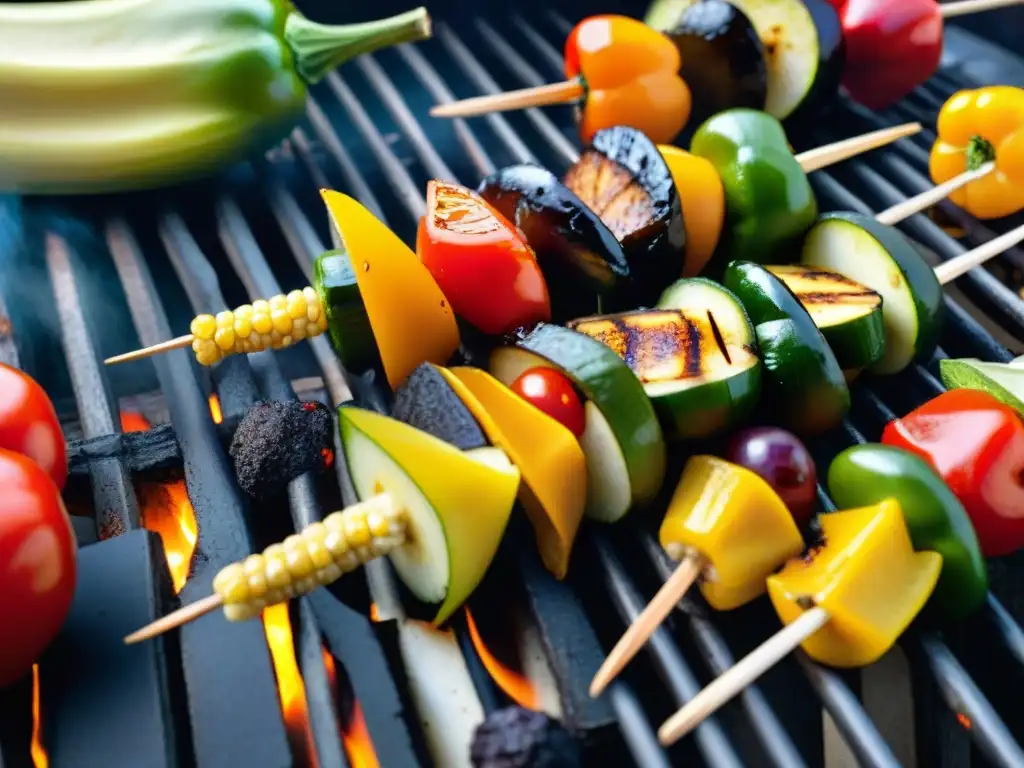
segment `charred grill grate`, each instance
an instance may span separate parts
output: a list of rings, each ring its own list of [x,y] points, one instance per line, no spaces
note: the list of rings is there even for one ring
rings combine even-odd
[[[156,472],[183,472],[198,524],[197,551],[181,601],[203,597],[217,568],[244,555],[267,533],[269,510],[252,508],[239,496],[223,446],[231,425],[260,398],[294,398],[294,380],[315,377],[331,405],[348,400],[384,407],[373,382],[343,372],[324,337],[287,352],[229,359],[210,372],[181,350],[126,369],[103,369],[105,355],[172,337],[197,312],[215,311],[308,282],[313,260],[331,241],[315,188],[326,186],[352,193],[408,241],[424,208],[424,181],[435,176],[470,183],[507,163],[536,161],[560,173],[579,152],[567,109],[540,110],[448,123],[424,118],[435,101],[545,82],[559,76],[567,17],[533,6],[485,20],[455,4],[436,11],[436,40],[359,59],[314,90],[304,123],[281,148],[202,187],[98,201],[1,201],[0,220],[0,359],[20,362],[57,394],[72,443],[73,476],[87,492],[90,516],[76,519],[81,548],[81,584],[67,628],[40,668],[41,721],[50,766],[293,766],[312,753],[321,767],[350,765],[339,735],[349,714],[334,689],[321,645],[337,660],[361,709],[381,767],[441,763],[434,720],[423,727],[415,710],[430,698],[408,667],[410,630],[387,568],[379,563],[335,593],[323,590],[291,607],[295,646],[308,705],[311,746],[297,745],[284,724],[274,669],[260,622],[233,625],[210,616],[172,636],[125,651],[120,638],[174,606],[169,576],[158,537],[143,530],[135,480]],[[528,545],[506,547],[496,566],[520,596],[557,686],[564,721],[603,758],[622,748],[621,764],[816,765],[842,741],[862,766],[1024,765],[1024,731],[1013,692],[1024,676],[1020,558],[993,564],[993,592],[981,616],[943,635],[910,632],[901,643],[912,683],[913,712],[900,708],[898,659],[852,675],[817,666],[799,652],[668,753],[658,747],[653,726],[778,624],[763,602],[733,615],[711,615],[686,601],[604,698],[594,702],[585,689],[610,644],[671,568],[648,530],[628,520],[621,535],[592,527],[581,534],[574,573],[565,584],[551,580]],[[973,269],[950,292],[943,348],[930,364],[855,390],[853,411],[843,430],[813,447],[821,462],[849,444],[877,438],[885,421],[941,391],[935,367],[944,354],[1006,361],[1024,338],[1024,302],[1006,283],[1024,267],[1024,252],[1014,248],[989,270]],[[812,177],[823,208],[877,211],[927,187],[926,152],[935,135],[928,132]],[[896,108],[878,115],[848,104],[824,117],[803,140],[811,144],[915,118],[928,125],[947,96],[966,84],[981,42],[951,28],[945,69]],[[0,766],[30,766],[31,683],[0,693]],[[506,703],[460,621],[437,658],[462,662],[476,707],[487,713]],[[936,261],[950,259],[993,233],[943,207],[965,235],[956,240],[931,218],[919,214],[901,225]],[[120,434],[119,402],[157,389],[169,421],[140,436]],[[306,475],[288,489],[291,522],[272,522],[278,531],[301,527],[325,514],[323,482]],[[339,460],[336,485],[325,493],[351,503],[354,494]],[[1024,63],[1012,63],[1003,81],[1024,84]],[[218,396],[225,423],[212,423],[207,399]],[[384,620],[373,624],[364,617],[371,598]],[[600,10],[577,4],[571,18]],[[514,526],[513,542],[529,540]]]

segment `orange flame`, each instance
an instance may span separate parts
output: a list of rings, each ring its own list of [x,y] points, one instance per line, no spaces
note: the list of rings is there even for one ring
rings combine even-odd
[[[215,393],[210,395],[209,400],[209,407],[214,424],[221,424],[223,421],[223,416],[220,403],[218,396]]]
[[[175,593],[180,592],[187,580],[198,537],[198,524],[183,479],[171,482],[151,483],[142,483],[139,489],[143,502],[141,513],[142,523],[145,528],[159,534],[162,540]]]
[[[376,622],[380,622],[380,615],[379,608],[376,603],[371,603],[369,609],[369,617],[371,621]]]
[[[147,419],[140,414],[135,412],[122,412],[120,414],[120,420],[122,432],[144,432],[149,430],[151,426]]]
[[[263,613],[264,627],[275,670],[281,706],[296,765],[304,765],[316,768],[316,753],[309,724],[308,709],[303,680],[295,655],[292,629],[287,602],[266,607]]]
[[[482,664],[498,686],[515,702],[520,706],[524,708],[537,711],[541,706],[539,694],[528,678],[499,661],[483,642],[476,623],[468,607],[465,607],[465,614],[471,642],[479,654]]]
[[[33,684],[32,697],[32,705],[33,723],[30,749],[31,757],[34,768],[49,768],[49,762],[48,755],[43,744],[40,697],[40,691],[39,668],[37,664],[32,666],[32,680]]]
[[[962,713],[956,712],[956,718],[959,724],[964,728],[968,730],[972,729],[972,723],[969,717]]]
[[[355,701],[348,722],[343,726],[341,735],[349,765],[353,768],[379,768],[380,765],[359,703]],[[333,690],[337,690],[337,676],[334,658],[327,649],[323,647],[323,657],[328,679]]]

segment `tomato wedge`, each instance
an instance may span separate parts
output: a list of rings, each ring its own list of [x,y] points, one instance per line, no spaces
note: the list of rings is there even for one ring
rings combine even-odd
[[[0,447],[29,457],[49,475],[59,490],[63,490],[68,472],[65,441],[54,407],[42,387],[33,379],[18,369],[0,363]]]
[[[514,226],[473,191],[459,185],[433,180],[428,183],[426,216],[421,220],[417,236],[417,254],[440,287],[455,314],[485,333],[494,335],[507,333],[551,318],[550,301],[546,283],[534,253]]]
[[[26,456],[0,448],[0,556],[0,689],[26,674],[60,629],[71,605],[76,583],[76,542],[69,519],[56,487],[46,472]]]

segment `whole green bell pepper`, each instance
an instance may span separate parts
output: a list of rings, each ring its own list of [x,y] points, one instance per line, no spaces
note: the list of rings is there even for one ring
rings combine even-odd
[[[764,112],[748,109],[731,109],[713,116],[698,129],[691,143],[691,152],[710,161],[720,175],[725,193],[726,221],[718,251],[720,258],[748,260],[763,264],[796,259],[800,240],[817,218],[817,203],[808,179],[790,150],[784,130],[778,120]]]
[[[987,569],[976,535],[966,511],[953,493],[927,463],[912,453],[891,446],[869,443],[848,448],[836,457],[829,468],[827,481],[829,493],[840,508],[855,508],[875,504],[886,498],[895,498],[901,506],[915,550],[938,552],[943,560],[940,578],[925,611],[935,620],[955,623],[975,611],[984,602],[988,587]]]

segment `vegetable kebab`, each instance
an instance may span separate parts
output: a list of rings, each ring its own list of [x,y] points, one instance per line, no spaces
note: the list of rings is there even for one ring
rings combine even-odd
[[[925,462],[901,449],[875,444],[854,445],[836,457],[828,472],[828,488],[842,510],[818,516],[823,541],[767,579],[768,594],[785,628],[716,679],[661,726],[658,739],[666,746],[675,742],[799,645],[815,661],[834,667],[847,668],[872,664],[889,650],[909,624],[922,610],[929,621],[950,622],[963,619],[983,604],[987,590],[987,572],[977,538],[963,506]]]
[[[263,551],[222,569],[215,577],[211,596],[179,609],[125,638],[128,644],[146,640],[223,606],[227,620],[240,621],[257,617],[264,608],[312,592],[373,559],[387,555],[404,583],[421,600],[438,606],[433,622],[443,623],[478,585],[496,552],[512,510],[521,475],[502,450],[490,446],[464,451],[420,430],[388,417],[353,407],[341,407],[338,412],[342,444],[360,502],[329,516]]]
[[[0,81],[0,189],[22,193],[81,194],[153,188],[207,175],[267,148],[286,136],[305,113],[308,88],[348,59],[391,45],[430,37],[430,19],[424,7],[380,21],[340,26],[323,25],[307,19],[287,0],[151,0],[142,4],[134,0],[77,0],[58,3],[0,3],[0,67],[6,74]],[[61,94],[43,107],[38,97],[41,93]]]
[[[839,13],[845,45],[845,62],[843,66],[842,85],[852,98],[872,110],[881,110],[893,105],[929,79],[937,70],[942,56],[944,19],[1020,4],[1023,0],[965,0],[941,3],[934,0],[828,0]]]

